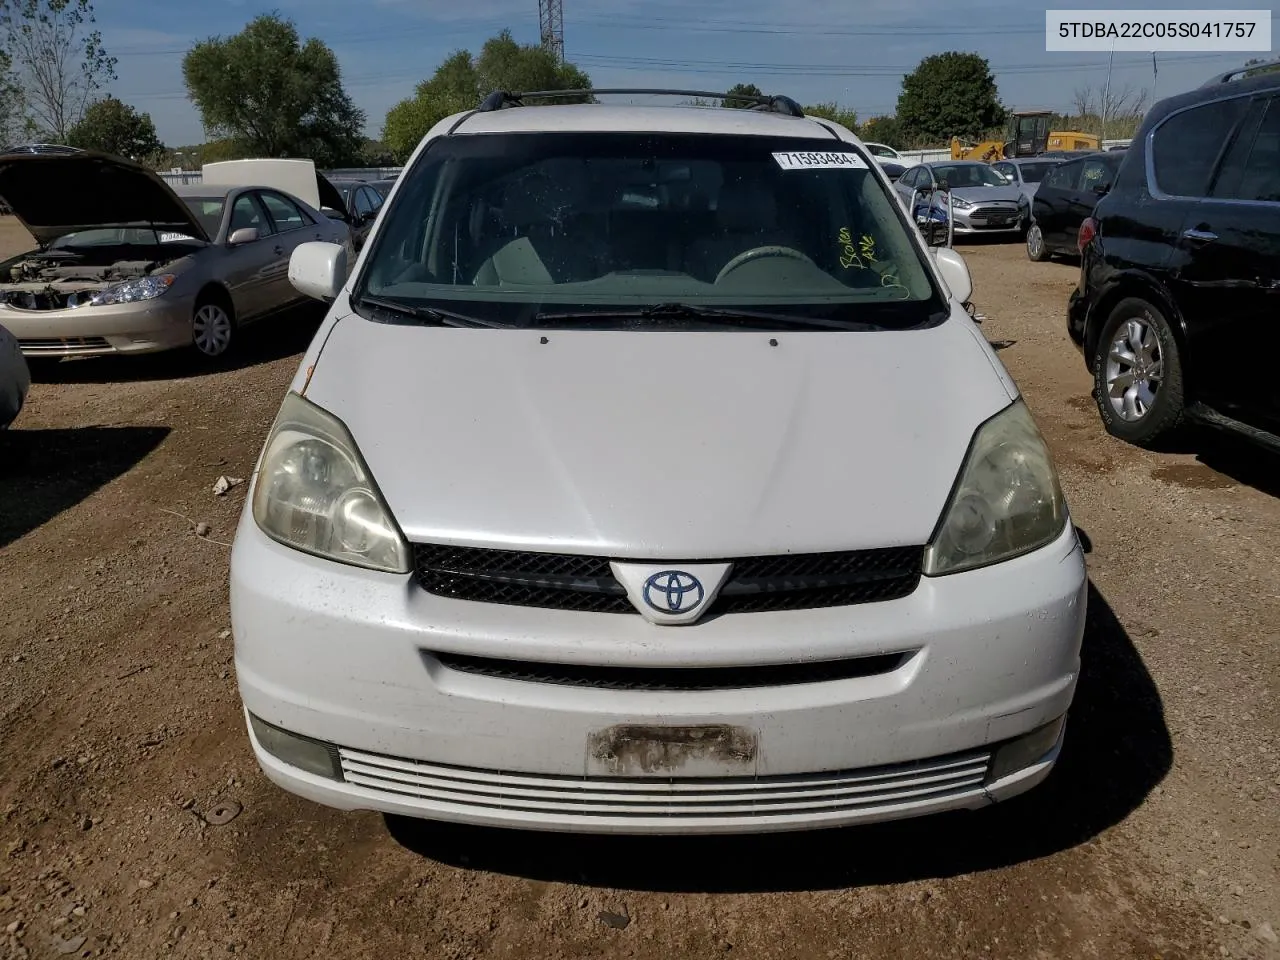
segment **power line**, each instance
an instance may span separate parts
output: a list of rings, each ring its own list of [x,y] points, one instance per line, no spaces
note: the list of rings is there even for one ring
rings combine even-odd
[[[841,64],[775,63],[755,61],[710,61],[702,58],[694,59],[623,57],[599,54],[580,54],[574,59],[583,65],[622,70],[641,71],[667,69],[690,73],[717,74],[750,73],[754,75],[800,75],[834,77],[894,77],[909,73],[917,67],[919,63],[860,66],[849,66]],[[991,67],[994,74],[1028,74],[1070,72],[1107,67],[1107,61],[1065,63],[1039,62]],[[1165,62],[1195,62],[1219,58],[1222,54],[1190,54],[1180,57],[1168,57]],[[1145,61],[1122,64],[1122,68],[1145,67]]]

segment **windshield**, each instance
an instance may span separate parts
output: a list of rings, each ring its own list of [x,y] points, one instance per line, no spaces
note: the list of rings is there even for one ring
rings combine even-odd
[[[1050,170],[1058,164],[1050,161],[1045,163],[1028,163],[1020,164],[1019,168],[1023,181],[1027,183],[1038,183],[1045,177]]]
[[[883,157],[894,158],[896,155],[892,149],[878,144],[866,144],[867,149],[874,155]]]
[[[49,249],[62,249],[116,246],[150,246],[162,241],[168,235],[146,227],[115,227],[111,228],[98,228],[70,233],[59,237],[49,244]]]
[[[222,197],[206,198],[185,197],[183,199],[188,208],[195,214],[196,218],[210,238],[216,238],[220,228],[226,199]]]
[[[535,133],[456,136],[436,140],[403,179],[354,288],[356,305],[363,296],[414,306],[437,306],[504,323],[523,324],[540,312],[677,303],[698,306],[752,306],[871,325],[908,326],[936,322],[947,309],[910,237],[903,213],[862,156],[838,141],[666,133]]]
[[[992,168],[986,164],[971,164],[941,165],[933,167],[934,176],[939,181],[946,180],[951,188],[956,188],[989,186],[996,187],[1006,187],[1010,184]]]

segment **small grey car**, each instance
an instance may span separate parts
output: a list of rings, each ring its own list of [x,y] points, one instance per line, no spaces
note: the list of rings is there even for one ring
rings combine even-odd
[[[920,164],[908,170],[893,185],[906,205],[910,205],[914,191],[922,187],[936,187],[944,181],[951,187],[955,234],[960,235],[1003,233],[1017,234],[1021,231],[1023,214],[1022,194],[1018,187],[1012,185],[986,163],[974,161],[942,161]]]
[[[232,348],[241,325],[274,314],[305,299],[289,283],[288,266],[293,251],[300,243],[319,240],[351,247],[350,226],[329,219],[298,198],[268,187],[196,185],[172,188],[150,169],[117,157],[78,151],[17,153],[0,156],[0,192],[35,239],[39,248],[0,263],[0,324],[10,328],[27,358],[152,352],[192,346],[207,358],[220,357]]]

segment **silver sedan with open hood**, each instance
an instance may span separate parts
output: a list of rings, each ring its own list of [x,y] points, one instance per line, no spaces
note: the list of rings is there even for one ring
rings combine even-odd
[[[292,194],[260,186],[198,185],[173,189],[152,171],[122,158],[79,151],[15,153],[0,156],[0,193],[36,240],[39,248],[0,263],[0,322],[15,334],[27,358],[151,352],[192,346],[207,357],[223,356],[233,345],[240,325],[285,309],[302,299],[287,279],[290,255],[301,242],[321,240],[350,246],[349,226],[331,220]]]

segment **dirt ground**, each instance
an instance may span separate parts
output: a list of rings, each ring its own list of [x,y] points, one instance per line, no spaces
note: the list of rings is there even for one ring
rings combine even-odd
[[[218,499],[210,490],[219,475],[246,477],[318,316],[292,317],[257,335],[239,366],[210,375],[171,357],[73,362],[41,375],[15,428],[0,443],[0,957],[212,957],[231,953],[264,958],[510,957],[995,958],[1280,958],[1280,728],[1276,700],[1280,671],[1280,472],[1275,461],[1228,442],[1196,437],[1185,453],[1150,455],[1107,438],[1089,399],[1089,379],[1064,333],[1064,303],[1077,271],[1064,263],[1030,264],[1018,245],[965,246],[985,324],[1055,450],[1075,519],[1091,543],[1092,592],[1084,671],[1061,764],[1047,783],[1023,798],[980,813],[826,834],[753,839],[656,841],[507,834],[333,812],[284,795],[260,775],[249,751],[235,685],[227,603],[228,544],[243,500],[243,486]],[[18,230],[0,219],[0,252],[13,253]],[[194,523],[211,524],[208,538],[194,536]]]

